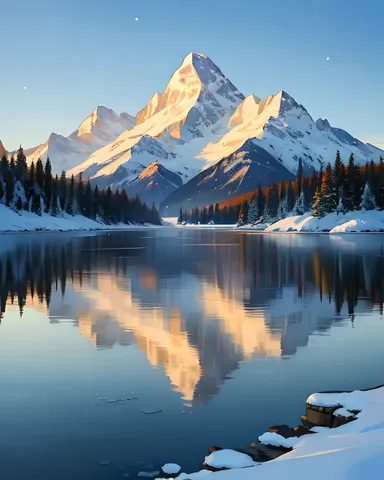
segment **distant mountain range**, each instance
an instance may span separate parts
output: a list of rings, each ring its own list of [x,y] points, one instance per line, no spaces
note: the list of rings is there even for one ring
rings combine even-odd
[[[180,207],[188,208],[225,200],[229,197],[256,189],[259,182],[264,186],[279,180],[292,178],[296,171],[300,157],[306,170],[319,170],[322,164],[333,162],[338,149],[345,160],[353,153],[358,164],[373,160],[377,162],[384,151],[370,144],[366,144],[341,129],[333,127],[324,118],[314,121],[306,109],[283,90],[262,100],[255,95],[244,96],[207,56],[191,52],[172,76],[163,93],[155,93],[144,108],[134,117],[124,113],[119,115],[104,107],[98,107],[68,138],[52,133],[46,143],[25,151],[29,161],[50,158],[55,172],[66,170],[68,174],[80,174],[102,187],[126,188],[128,195],[138,195],[144,200],[161,206],[162,213],[171,216],[176,215]]]

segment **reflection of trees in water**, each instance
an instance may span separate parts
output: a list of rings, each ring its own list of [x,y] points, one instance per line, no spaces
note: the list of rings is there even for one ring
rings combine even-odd
[[[113,240],[113,236],[100,235],[92,237],[78,238],[71,241],[60,241],[58,237],[40,241],[22,243],[13,250],[0,256],[0,291],[1,313],[5,312],[7,302],[18,305],[22,315],[28,295],[49,306],[53,288],[64,296],[68,279],[80,288],[92,281],[92,273],[101,270],[113,275],[125,275],[129,265],[135,264],[135,258],[140,257],[140,265],[156,269],[160,277],[169,275],[178,276],[187,271],[214,282],[223,291],[232,291],[241,298],[246,309],[268,304],[271,300],[279,297],[279,293],[286,286],[296,285],[298,298],[317,290],[321,301],[335,304],[335,313],[340,313],[344,304],[348,304],[348,314],[354,315],[359,298],[370,301],[372,305],[378,305],[382,312],[384,299],[384,257],[379,251],[377,255],[355,255],[331,248],[316,248],[312,251],[281,247],[278,242],[272,242],[263,235],[251,236],[239,235],[238,248],[220,246],[198,250],[199,256],[191,259],[191,250],[184,250],[177,247],[166,252],[153,250],[131,250],[121,253],[113,248],[122,244]],[[123,237],[126,248],[137,246],[139,237],[133,238],[127,245],[127,237]]]

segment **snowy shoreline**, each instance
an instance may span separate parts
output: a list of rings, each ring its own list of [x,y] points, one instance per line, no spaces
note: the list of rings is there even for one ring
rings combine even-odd
[[[309,475],[312,480],[358,480],[362,478],[379,479],[384,468],[384,385],[367,390],[358,390],[350,392],[316,393],[309,396],[306,402],[307,414],[301,417],[304,426],[309,430],[300,436],[275,433],[272,429],[259,437],[262,446],[268,446],[274,448],[285,448],[286,452],[275,459],[259,463],[249,455],[233,450],[211,450],[211,454],[205,458],[204,465],[221,471],[202,470],[191,474],[182,473],[176,477],[180,480],[191,480],[209,478],[220,480],[251,480],[272,478],[307,479]],[[289,430],[289,427],[282,426],[281,431]],[[162,476],[156,480],[165,480]]]
[[[122,224],[112,225],[104,224],[80,215],[73,216],[66,214],[56,217],[46,214],[40,215],[24,211],[18,213],[0,203],[0,234],[25,233],[35,233],[44,232],[44,233],[80,231],[106,231],[144,228],[148,228],[148,224]],[[159,225],[150,225],[151,228],[162,227]]]
[[[358,211],[348,212],[344,214],[331,213],[321,218],[315,217],[310,213],[306,213],[302,215],[290,216],[272,223],[261,223],[253,225],[246,224],[241,226],[234,224],[230,225],[216,224],[195,225],[191,224],[183,225],[176,225],[177,218],[167,219],[168,224],[172,223],[179,228],[203,228],[236,230],[241,231],[267,233],[314,233],[318,234],[371,233],[384,233],[384,211],[374,210],[369,211]]]

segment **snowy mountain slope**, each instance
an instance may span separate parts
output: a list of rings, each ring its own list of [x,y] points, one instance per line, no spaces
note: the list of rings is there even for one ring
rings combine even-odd
[[[334,161],[336,151],[340,150],[341,155],[346,161],[352,152],[357,162],[363,164],[372,159],[378,161],[380,156],[383,152],[358,140],[343,130],[332,127],[327,120],[319,120],[315,123],[305,108],[297,103],[291,96],[283,91],[261,100],[253,95],[248,96],[233,115],[228,124],[234,127],[222,137],[218,143],[209,142],[200,156],[211,161],[219,160],[232,153],[248,139],[253,137],[259,146],[263,148],[282,163],[292,173],[296,173],[299,157],[303,159],[304,167],[319,170],[322,164]]]
[[[167,216],[173,216],[178,214],[181,205],[184,209],[189,209],[223,201],[233,196],[248,192],[256,188],[259,182],[262,186],[268,186],[277,179],[291,179],[295,177],[283,165],[253,140],[247,140],[237,151],[206,169],[170,195],[161,205],[161,213]]]
[[[125,113],[118,115],[114,111],[100,105],[81,123],[77,130],[67,137],[53,133],[49,137],[45,143],[32,148],[25,151],[28,162],[37,161],[40,157],[44,162],[49,157],[51,161],[54,173],[61,173],[62,170],[68,170],[82,162],[94,151],[116,139],[123,131],[132,127],[136,119]]]
[[[158,205],[175,190],[182,186],[183,183],[181,178],[178,174],[174,173],[167,169],[156,160],[142,171],[133,181],[121,183],[121,187],[127,189],[132,197],[138,195],[138,196],[150,206],[152,202]]]
[[[331,126],[327,120],[319,120],[315,122],[307,110],[284,91],[267,96],[264,100],[252,94],[245,98],[208,57],[194,52],[186,56],[181,66],[172,76],[163,93],[155,93],[143,110],[138,113],[134,127],[122,133],[118,138],[91,154],[87,160],[73,168],[69,173],[75,175],[80,173],[102,186],[120,187],[124,185],[129,195],[137,192],[132,183],[143,170],[155,161],[181,177],[184,183],[221,160],[236,154],[248,140],[253,139],[259,153],[263,150],[282,166],[283,171],[296,172],[299,158],[303,158],[304,168],[320,170],[321,165],[334,160],[336,151],[340,150],[342,156],[346,161],[352,152],[357,162],[363,164],[372,159],[377,161],[384,152],[376,147],[364,143],[342,130]],[[260,173],[246,176],[246,181],[241,181],[241,188],[250,191],[257,187],[258,178],[269,178],[273,181],[281,180],[277,169],[275,175]],[[239,182],[239,178],[244,178],[242,173],[232,168],[234,186]],[[220,194],[230,195],[234,190],[230,188],[219,188]],[[221,168],[214,172],[220,174],[215,181],[221,183]],[[151,191],[155,197],[155,185],[151,186]],[[191,198],[190,186],[185,190]],[[146,201],[151,194],[146,189]],[[216,192],[211,198],[217,198]]]
[[[76,174],[81,173],[92,178],[111,176],[124,165],[127,172],[126,181],[133,180],[132,169],[127,163],[141,163],[145,167],[158,158],[147,158],[142,149],[138,151],[133,150],[144,136],[157,140],[159,147],[168,153],[167,161],[161,163],[167,168],[177,173],[187,180],[203,169],[208,163],[202,158],[196,158],[205,146],[208,140],[219,139],[229,130],[228,121],[244,97],[208,57],[192,52],[184,60],[181,66],[173,75],[163,93],[155,93],[143,110],[138,113],[135,127],[125,132],[115,141],[94,153],[90,158],[70,172]]]

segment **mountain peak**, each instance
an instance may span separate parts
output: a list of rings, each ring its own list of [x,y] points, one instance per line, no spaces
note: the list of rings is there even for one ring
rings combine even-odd
[[[201,60],[210,60],[206,55],[195,52],[191,52],[187,55],[186,55],[183,61],[183,65],[189,64],[193,64],[194,61]]]

